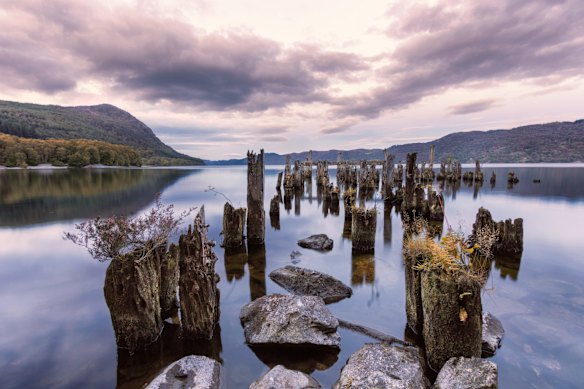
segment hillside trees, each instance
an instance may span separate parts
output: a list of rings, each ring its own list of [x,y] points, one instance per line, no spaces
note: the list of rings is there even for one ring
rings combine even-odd
[[[82,167],[91,164],[101,164],[111,166],[141,166],[141,157],[132,147],[112,144],[106,142],[91,140],[34,139],[28,139],[0,133],[0,165],[11,167],[20,167],[35,166],[41,164],[51,164],[58,166]]]

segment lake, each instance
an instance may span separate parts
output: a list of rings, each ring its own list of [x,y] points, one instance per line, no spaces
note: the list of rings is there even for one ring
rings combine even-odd
[[[327,306],[337,317],[367,326],[403,339],[411,339],[406,323],[401,219],[395,208],[385,207],[382,201],[371,199],[368,205],[378,207],[377,233],[374,255],[351,255],[351,240],[343,235],[344,213],[342,203],[338,214],[322,207],[315,183],[287,205],[281,204],[279,230],[271,226],[267,213],[281,167],[267,167],[265,180],[266,240],[265,250],[250,252],[248,256],[226,256],[220,245],[223,207],[226,195],[235,206],[246,206],[246,167],[151,169],[9,170],[0,170],[0,384],[1,388],[140,388],[166,364],[192,352],[213,356],[223,364],[226,388],[245,388],[269,369],[268,365],[280,360],[303,364],[324,387],[332,386],[349,356],[372,338],[340,328],[341,352],[331,355],[284,355],[277,353],[256,355],[245,343],[239,316],[240,308],[258,295],[286,292],[267,277],[272,270],[292,263],[291,252],[296,249],[303,254],[294,260],[298,266],[323,271],[353,287],[353,297]],[[481,188],[465,185],[444,188],[446,223],[469,234],[479,207],[489,208],[495,220],[524,218],[524,249],[520,261],[494,260],[482,299],[483,309],[499,317],[506,331],[502,346],[492,360],[498,365],[500,388],[580,388],[584,377],[584,164],[570,165],[484,166],[485,182]],[[103,284],[107,264],[92,259],[84,249],[62,239],[64,232],[73,230],[75,223],[101,215],[136,214],[150,208],[158,192],[163,202],[175,204],[178,211],[204,204],[210,239],[218,241],[216,271],[220,277],[221,308],[220,325],[211,343],[183,345],[176,337],[176,326],[168,323],[160,341],[145,352],[132,355],[117,350],[110,315],[103,296]],[[296,240],[321,232],[334,239],[334,250],[325,254],[298,248]],[[521,181],[509,189],[505,177],[512,169]],[[493,169],[499,178],[494,188],[487,182]],[[335,182],[335,169],[330,170],[331,179]]]

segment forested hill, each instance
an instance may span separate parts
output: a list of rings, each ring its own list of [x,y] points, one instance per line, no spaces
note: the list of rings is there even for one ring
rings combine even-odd
[[[435,145],[437,163],[449,155],[464,163],[471,163],[478,159],[484,163],[541,163],[584,162],[584,120],[578,120],[574,122],[560,122],[523,126],[508,130],[475,131],[453,133],[433,141],[425,143],[413,143],[393,146],[389,148],[390,153],[395,155],[397,160],[405,161],[406,154],[412,152],[418,152],[418,161],[427,160],[431,145]],[[343,160],[383,159],[383,145],[378,149],[333,150],[323,151],[313,151],[313,160],[323,160],[336,161],[338,152],[342,151]],[[267,164],[285,164],[285,156],[273,153],[266,153],[265,159]],[[246,164],[247,158],[224,161],[204,161],[211,165],[231,165]],[[291,153],[291,160],[305,160],[308,151],[298,153]]]
[[[202,160],[179,153],[159,140],[150,128],[130,114],[114,106],[106,104],[91,106],[67,107],[48,105],[27,104],[4,101],[0,101],[0,132],[25,138],[42,139],[82,139],[97,140],[117,144],[129,146],[138,151],[142,159],[142,163],[152,165],[203,165]]]

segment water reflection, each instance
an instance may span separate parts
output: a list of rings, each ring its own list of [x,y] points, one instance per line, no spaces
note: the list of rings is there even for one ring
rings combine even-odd
[[[183,339],[179,319],[175,318],[174,322],[167,322],[158,341],[154,343],[144,350],[131,354],[125,349],[117,349],[117,389],[141,389],[161,372],[169,364],[188,355],[203,355],[222,363],[221,355],[222,351],[221,329],[218,323],[215,328],[213,336],[210,340],[199,340],[195,341]]]
[[[486,179],[495,169],[498,179],[492,189],[486,182],[478,191],[465,185],[443,186],[446,203],[445,225],[470,233],[478,207],[484,206],[492,212],[495,220],[524,217],[525,230],[523,258],[495,258],[482,307],[502,320],[506,332],[502,347],[492,360],[498,365],[500,387],[523,387],[528,384],[537,387],[579,387],[583,377],[578,363],[584,359],[582,321],[582,244],[579,225],[584,202],[584,168],[513,168],[520,180],[511,191],[506,188],[508,167],[497,168],[483,167]],[[187,353],[218,353],[187,348],[180,336],[170,336],[171,324],[166,324],[160,344],[148,355],[117,355],[110,318],[103,297],[104,266],[93,262],[84,253],[61,241],[62,232],[71,229],[73,221],[25,228],[27,221],[2,213],[0,223],[23,226],[17,229],[0,227],[0,312],[8,312],[0,323],[0,333],[9,334],[0,344],[0,372],[5,388],[78,387],[94,388],[113,387],[140,387],[163,366]],[[221,326],[220,353],[229,387],[246,388],[271,366],[286,356],[293,360],[294,352],[257,352],[245,345],[239,315],[241,307],[252,299],[268,293],[284,291],[265,277],[266,273],[289,264],[292,249],[302,252],[299,265],[327,273],[354,287],[352,297],[332,306],[335,315],[411,341],[413,337],[405,331],[405,281],[402,254],[400,207],[388,207],[378,214],[375,257],[351,255],[351,219],[323,217],[322,201],[310,203],[312,186],[306,181],[304,194],[300,196],[300,216],[291,212],[296,200],[289,197],[289,214],[280,211],[280,230],[266,228],[266,245],[258,252],[229,252],[216,248],[219,259],[215,269],[221,276]],[[210,238],[219,241],[224,201],[202,190],[210,185],[226,195],[238,206],[246,205],[246,168],[207,168],[196,171],[176,171],[176,177],[163,173],[160,179],[148,171],[141,173],[146,184],[159,186],[164,201],[176,204],[179,209],[205,204]],[[305,368],[325,387],[332,387],[349,356],[371,338],[341,330],[342,349],[330,358],[314,358]],[[119,189],[103,192],[101,209],[119,210],[120,203],[131,210],[139,207],[140,190],[133,190],[136,180],[128,177],[127,182],[120,178]],[[295,241],[314,233],[325,233],[335,241],[333,251],[324,254],[298,248]],[[79,190],[74,203],[82,204],[67,215],[76,220],[86,217],[92,195]],[[16,192],[4,178],[9,171],[1,171],[1,208],[6,206],[5,196]],[[266,189],[275,187],[278,169],[266,169]],[[48,192],[33,201],[56,202]],[[304,352],[287,366],[304,363]],[[443,224],[438,222],[436,235],[442,235]],[[48,219],[29,218],[31,224]],[[272,196],[266,195],[266,212]],[[540,184],[532,183],[533,178],[542,179]],[[26,196],[24,188],[19,195],[23,200]],[[26,208],[28,199],[18,203]]]
[[[508,277],[513,281],[517,281],[521,263],[521,258],[522,254],[519,254],[515,256],[499,256],[495,258],[494,263],[495,268],[499,270],[500,274],[500,277],[504,279]]]
[[[233,249],[226,248],[224,256],[224,264],[226,275],[226,279],[230,282],[241,279],[245,273],[245,266],[247,262],[248,258],[247,249],[245,245],[241,246],[241,247]]]
[[[248,256],[248,264],[250,275],[250,293],[252,301],[266,295],[266,250],[265,245],[261,245],[257,246],[248,246],[249,253]]]
[[[351,286],[357,286],[365,284],[372,284],[375,280],[375,258],[373,254],[365,253],[352,253],[351,262]]]
[[[250,346],[250,348],[261,361],[266,365],[271,368],[279,364],[283,365],[288,369],[301,371],[308,374],[312,373],[316,370],[326,370],[336,363],[338,359],[339,349],[337,348],[321,346],[310,346],[279,345],[275,346]]]
[[[0,170],[0,226],[14,227],[74,219],[93,218],[97,216],[108,216],[116,214],[133,214],[152,202],[156,195],[185,176],[192,174],[197,174],[200,170],[137,169],[68,169],[66,170]]]

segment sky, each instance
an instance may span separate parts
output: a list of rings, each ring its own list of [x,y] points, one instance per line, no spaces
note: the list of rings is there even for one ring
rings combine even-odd
[[[123,108],[151,127],[160,139],[182,153],[206,159],[242,158],[247,150],[285,153],[309,150],[384,148],[396,144],[431,141],[451,132],[511,128],[519,125],[584,119],[584,0],[446,0],[438,1],[270,0],[120,0],[98,1],[64,0],[0,0],[0,100],[71,106],[107,103]]]

